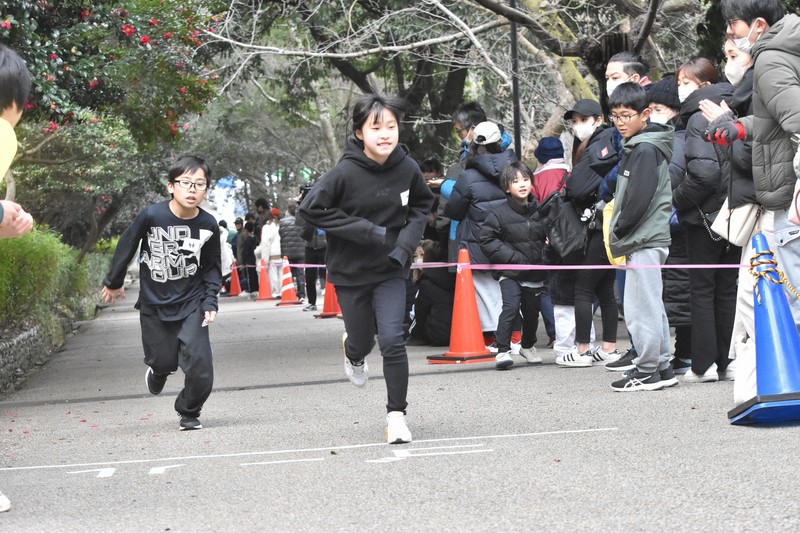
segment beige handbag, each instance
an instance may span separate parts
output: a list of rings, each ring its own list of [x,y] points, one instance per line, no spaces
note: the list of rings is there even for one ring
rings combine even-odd
[[[732,244],[741,247],[747,245],[749,239],[755,227],[761,212],[761,206],[758,204],[748,203],[732,209],[728,209],[728,199],[726,198],[718,214],[710,228],[714,233],[720,236]]]

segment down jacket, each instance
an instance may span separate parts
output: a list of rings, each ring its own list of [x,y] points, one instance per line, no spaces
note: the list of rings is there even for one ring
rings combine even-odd
[[[708,215],[718,212],[727,195],[730,173],[722,173],[722,163],[718,156],[729,157],[726,153],[718,154],[713,144],[705,141],[708,122],[699,110],[699,102],[706,99],[718,104],[722,101],[730,99],[733,93],[733,86],[727,83],[720,83],[695,90],[683,103],[681,109],[681,118],[686,127],[684,145],[686,164],[686,173],[684,179],[673,191],[673,201],[680,223],[698,226],[703,225],[700,211]]]
[[[516,162],[517,158],[513,150],[508,149],[498,154],[486,154],[478,155],[466,161],[465,170],[459,176],[445,207],[444,215],[459,222],[457,232],[458,249],[465,247],[468,251],[471,264],[485,264],[489,261],[480,248],[478,234],[481,226],[488,214],[498,206],[506,202],[506,195],[499,185],[499,177],[502,170],[506,165]]]
[[[499,206],[491,213],[487,217],[479,231],[480,248],[492,264],[538,265],[542,264],[542,251],[546,238],[545,229],[538,216],[536,202],[521,204],[510,198],[505,204]],[[547,276],[544,270],[505,270],[494,273],[520,281],[544,281]]]
[[[797,179],[793,169],[793,158],[796,151],[790,140],[792,134],[800,131],[800,39],[800,17],[790,13],[771,26],[756,42],[751,50],[754,61],[753,115],[740,119],[753,143],[753,175],[758,201],[768,210],[785,209],[790,205],[795,184]]]

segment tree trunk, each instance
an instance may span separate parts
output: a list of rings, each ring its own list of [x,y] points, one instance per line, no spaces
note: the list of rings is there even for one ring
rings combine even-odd
[[[103,213],[102,212],[99,218],[92,217],[92,226],[85,242],[81,249],[77,258],[77,262],[80,264],[89,251],[93,249],[105,227],[111,222],[118,212],[117,202],[112,202]]]

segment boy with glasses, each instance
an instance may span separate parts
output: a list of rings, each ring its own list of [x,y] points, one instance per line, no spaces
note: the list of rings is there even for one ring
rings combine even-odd
[[[677,384],[670,362],[670,341],[669,326],[662,298],[662,282],[660,270],[651,265],[663,265],[666,261],[670,239],[669,223],[672,195],[668,167],[672,155],[674,131],[672,127],[649,122],[650,112],[647,93],[643,87],[633,83],[624,83],[615,90],[609,101],[611,119],[623,138],[623,158],[618,173],[615,195],[615,203],[610,222],[609,248],[614,257],[626,256],[628,268],[625,283],[624,308],[634,311],[625,313],[626,326],[634,339],[639,356],[632,361],[636,367],[623,373],[623,378],[612,383],[612,389],[619,391],[659,390]]]
[[[125,296],[122,287],[128,265],[141,245],[139,257],[141,287],[136,307],[140,312],[147,387],[151,394],[157,395],[163,390],[168,376],[180,367],[185,375],[184,386],[174,404],[180,418],[180,430],[201,429],[200,412],[212,389],[213,381],[212,354],[207,326],[215,320],[218,308],[218,295],[221,286],[220,243],[217,220],[198,206],[204,199],[211,172],[204,160],[194,156],[183,156],[169,170],[167,187],[172,199],[145,207],[120,238],[108,274],[104,279],[101,294],[103,301],[112,303]]]

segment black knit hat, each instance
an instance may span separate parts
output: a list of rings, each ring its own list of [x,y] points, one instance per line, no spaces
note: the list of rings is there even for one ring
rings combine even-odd
[[[674,76],[667,76],[661,80],[652,84],[648,93],[650,103],[655,103],[664,105],[676,111],[680,111],[681,105],[678,96],[678,86]]]

